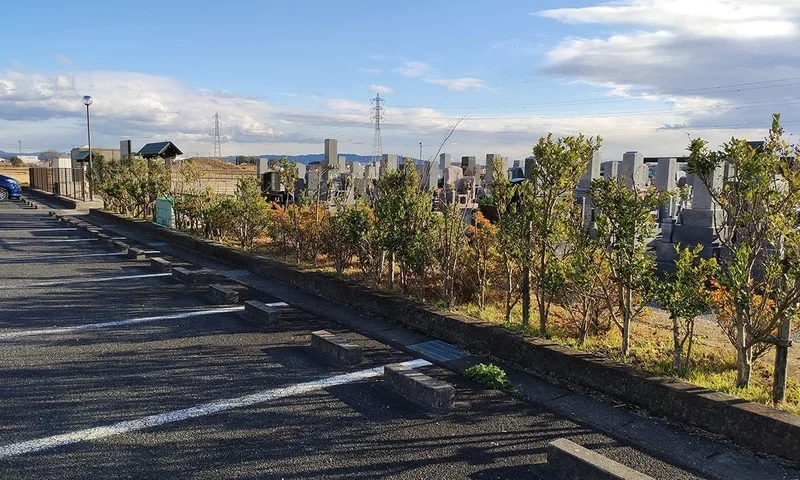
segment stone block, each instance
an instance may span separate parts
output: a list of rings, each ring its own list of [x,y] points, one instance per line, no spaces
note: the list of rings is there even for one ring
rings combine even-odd
[[[680,220],[682,224],[695,226],[710,227],[718,226],[720,227],[724,225],[724,213],[721,209],[715,210],[711,210],[692,208],[687,209],[683,209],[680,214]]]
[[[562,478],[581,480],[653,480],[653,478],[616,462],[565,439],[558,439],[548,444],[547,457],[547,465]]]
[[[160,257],[154,257],[150,259],[150,265],[151,269],[160,272],[170,272],[172,269],[172,263]]]
[[[464,176],[477,176],[477,165],[475,156],[463,156],[461,162],[462,171]]]
[[[127,254],[129,247],[127,243],[117,240],[116,240],[112,242],[112,246],[118,251]]]
[[[584,173],[579,182],[578,189],[585,191],[588,191],[592,180],[600,177],[600,170],[602,162],[602,155],[600,151],[596,151],[588,163],[586,172]]]
[[[634,186],[641,187],[649,184],[648,175],[649,171],[648,167],[644,162],[644,155],[638,151],[626,152],[623,156],[623,160],[620,166],[619,174],[624,180],[627,187],[631,190]]]
[[[346,365],[355,365],[361,363],[362,355],[362,350],[360,346],[350,343],[343,339],[324,330],[311,332],[311,346],[313,350],[323,356],[332,360],[336,363]]]
[[[678,167],[676,158],[659,158],[656,169],[655,181],[655,185],[658,190],[663,192],[668,191],[675,190],[677,186],[677,177]]]
[[[621,162],[615,161],[603,162],[603,178],[607,180],[619,177],[619,167]]]
[[[273,324],[285,318],[290,309],[289,305],[282,302],[269,304],[265,304],[259,301],[251,300],[245,302],[245,309],[242,315],[246,321],[254,325],[261,326]]]
[[[703,227],[695,225],[680,224],[676,224],[673,228],[671,239],[673,243],[679,243],[684,246],[694,246],[698,244],[708,245],[714,242],[717,237],[716,230],[712,227]]]
[[[127,251],[127,258],[137,260],[146,260],[147,257],[144,250],[137,248],[129,248]]]
[[[231,304],[237,304],[239,301],[239,293],[235,290],[223,286],[218,284],[212,284],[208,286],[208,291],[209,297],[214,304],[222,305]]]
[[[201,279],[199,271],[189,270],[183,267],[176,267],[171,269],[172,278],[181,282],[191,284],[199,283],[200,279]]]
[[[455,391],[453,387],[446,383],[432,378],[401,364],[394,364],[384,367],[384,379],[389,386],[398,393],[409,400],[435,412],[443,412],[452,408],[454,401]]]
[[[439,167],[441,171],[443,171],[447,168],[451,166],[452,166],[452,158],[450,153],[440,153],[439,160]]]

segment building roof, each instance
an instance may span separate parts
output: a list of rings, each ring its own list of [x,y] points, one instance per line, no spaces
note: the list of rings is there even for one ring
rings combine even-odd
[[[89,155],[89,151],[87,150],[83,150],[85,151],[80,151],[75,154],[75,160],[79,162],[87,161]]]
[[[157,157],[166,158],[174,157],[178,155],[182,155],[182,152],[170,141],[165,141],[163,142],[149,143],[145,145],[139,150],[138,154],[145,158],[153,158]]]

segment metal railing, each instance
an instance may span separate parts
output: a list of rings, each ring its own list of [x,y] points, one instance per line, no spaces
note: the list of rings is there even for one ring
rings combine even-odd
[[[77,200],[86,201],[89,197],[89,191],[88,180],[85,175],[83,170],[79,168],[37,168],[29,168],[30,187],[36,189]]]

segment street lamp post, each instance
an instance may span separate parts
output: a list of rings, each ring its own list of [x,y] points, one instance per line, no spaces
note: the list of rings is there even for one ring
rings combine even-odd
[[[419,143],[420,151],[420,156],[419,154],[420,161],[423,161],[422,153],[423,151],[423,142],[421,142]]]
[[[86,107],[87,129],[88,151],[88,158],[89,196],[90,200],[93,200],[93,192],[92,169],[92,160],[91,137],[90,125],[89,106],[93,103],[93,99],[90,95],[83,96],[83,102]]]

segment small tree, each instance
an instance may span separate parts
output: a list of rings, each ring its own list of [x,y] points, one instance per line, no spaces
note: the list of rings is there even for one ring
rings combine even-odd
[[[504,316],[506,324],[510,323],[511,311],[519,299],[515,295],[518,291],[519,258],[521,257],[519,250],[519,243],[517,239],[521,232],[521,227],[517,212],[517,206],[513,201],[516,194],[516,188],[506,176],[504,162],[499,158],[495,157],[491,162],[490,168],[493,172],[492,195],[497,213],[497,247],[501,257],[504,277]]]
[[[265,199],[261,196],[260,183],[256,177],[244,176],[237,181],[235,196],[234,212],[236,221],[232,232],[241,247],[250,250],[253,246],[254,239],[265,231],[269,225],[270,208]]]
[[[604,296],[610,316],[622,333],[622,356],[629,355],[630,329],[632,321],[644,308],[641,293],[650,283],[649,278],[652,273],[653,260],[646,252],[647,242],[653,237],[656,225],[651,211],[660,204],[659,195],[652,190],[638,192],[627,188],[622,179],[594,179],[591,184],[590,191],[591,200],[596,209],[595,220],[597,239],[600,254],[610,269],[610,279],[616,291],[605,291]]]
[[[284,207],[288,206],[289,200],[289,194],[294,192],[295,184],[297,183],[298,173],[297,165],[295,162],[291,162],[288,158],[284,157],[279,159],[277,164],[279,180],[286,190],[286,194],[284,198]]]
[[[586,138],[582,135],[553,139],[551,133],[539,140],[533,151],[536,161],[531,163],[526,191],[522,196],[522,210],[528,223],[530,239],[524,239],[526,254],[524,258],[524,265],[531,270],[537,302],[540,333],[546,335],[547,321],[553,297],[548,278],[548,272],[552,260],[558,258],[558,252],[565,240],[567,218],[574,213],[574,192],[592,157],[601,146],[602,138]],[[524,308],[523,323],[528,324],[529,308]],[[525,305],[529,300],[529,292],[525,291],[523,301]]]
[[[21,158],[17,156],[14,156],[10,158],[10,163],[12,167],[19,167],[23,166],[24,163]]]
[[[364,236],[368,234],[369,228],[369,222],[368,211],[359,204],[347,205],[341,200],[337,200],[334,211],[329,218],[328,227],[325,232],[324,237],[325,252],[333,259],[336,272],[342,274],[350,264],[354,255],[358,252],[362,244]]]
[[[655,289],[656,298],[661,306],[669,313],[672,322],[673,338],[673,371],[677,373],[689,365],[692,350],[695,322],[695,318],[711,310],[711,297],[707,288],[707,281],[718,272],[716,259],[704,259],[699,256],[703,249],[703,245],[697,245],[694,249],[682,248],[678,245],[676,249],[678,254],[675,264],[675,272],[668,274],[665,281],[657,283]]]
[[[469,246],[472,253],[472,258],[476,268],[476,282],[478,286],[478,305],[481,310],[485,309],[486,295],[486,289],[489,282],[489,273],[492,265],[497,259],[496,245],[498,228],[479,212],[476,212],[474,219],[474,224],[468,227]]]
[[[457,204],[443,206],[441,214],[434,226],[433,260],[438,267],[438,271],[440,275],[439,281],[442,288],[442,300],[446,308],[450,308],[454,304],[455,292],[456,271],[465,251],[467,240],[465,234],[466,225],[464,219],[464,213]]]
[[[777,404],[785,397],[786,365],[791,328],[800,307],[800,171],[797,164],[798,146],[790,147],[783,139],[780,116],[775,114],[766,143],[757,151],[744,140],[732,139],[719,151],[711,151],[703,139],[693,139],[690,144],[689,172],[697,174],[723,212],[723,221],[715,226],[723,249],[723,267],[719,275],[714,305],[718,320],[737,351],[737,387],[749,386],[753,362],[772,345],[776,345],[776,372],[773,396]],[[726,160],[732,174],[723,185],[716,184],[713,179]]]

